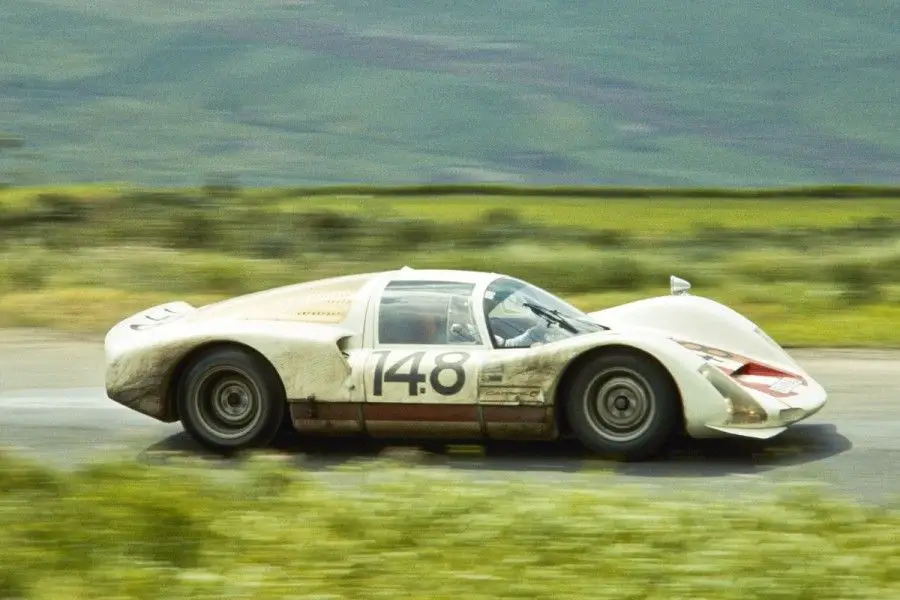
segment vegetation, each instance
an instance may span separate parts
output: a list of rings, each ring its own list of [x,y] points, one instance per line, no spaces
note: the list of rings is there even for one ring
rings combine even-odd
[[[604,486],[602,474],[588,474],[563,495],[553,486],[534,483],[476,483],[440,470],[413,471],[394,461],[365,467],[369,483],[337,491],[271,458],[255,457],[239,472],[217,477],[186,462],[176,467],[144,467],[129,463],[101,463],[72,472],[60,472],[0,454],[0,597],[42,600],[168,599],[371,598],[440,600],[456,598],[658,598],[866,600],[895,597],[900,591],[899,511],[864,507],[824,496],[814,489],[790,488],[773,497],[717,498],[684,494],[648,497],[638,488]]]
[[[396,1],[286,2],[279,0],[179,0],[92,2],[77,0],[20,0],[4,3],[0,56],[0,87],[3,91],[3,134],[25,139],[25,147],[0,153],[0,180],[16,183],[124,180],[150,185],[195,185],[223,171],[237,174],[245,185],[314,185],[349,182],[375,183],[487,181],[536,184],[553,183],[685,185],[788,185],[811,182],[897,182],[900,168],[898,25],[895,0],[805,0],[726,3],[711,1],[599,4],[590,2],[456,2],[446,6]]]
[[[244,190],[224,185],[199,189],[144,190],[125,187],[13,188],[0,192],[0,325],[45,325],[98,333],[139,308],[180,297],[198,303],[279,285],[347,273],[396,268],[403,265],[491,270],[523,277],[562,295],[584,308],[598,308],[652,294],[667,294],[667,276],[674,273],[692,280],[696,292],[733,305],[788,345],[900,345],[895,324],[900,321],[900,203],[896,189],[876,189],[878,197],[855,188],[790,191],[775,199],[766,192],[722,191],[722,197],[692,198],[688,189],[662,197],[654,190],[643,190],[643,197],[610,197],[609,189],[560,197],[555,190],[524,190],[468,189],[481,194],[451,194],[452,189],[417,190],[416,194],[398,190],[387,196],[377,189],[325,193],[286,189]]]

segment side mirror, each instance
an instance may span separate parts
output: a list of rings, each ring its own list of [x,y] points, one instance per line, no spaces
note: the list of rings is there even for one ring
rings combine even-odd
[[[673,275],[670,278],[670,291],[672,295],[687,295],[689,290],[691,289],[691,284],[687,281]]]

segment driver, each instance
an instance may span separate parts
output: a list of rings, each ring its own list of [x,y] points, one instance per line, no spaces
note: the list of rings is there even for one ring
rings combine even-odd
[[[544,324],[533,326],[520,335],[505,340],[498,335],[494,335],[497,346],[507,348],[526,348],[541,344],[546,342],[549,328]]]
[[[545,324],[539,324],[531,327],[517,336],[507,339],[495,334],[493,336],[496,347],[505,348],[526,348],[548,342],[549,326]],[[484,299],[484,313],[489,316],[495,308],[517,290],[520,286],[502,286],[497,289],[486,291]]]

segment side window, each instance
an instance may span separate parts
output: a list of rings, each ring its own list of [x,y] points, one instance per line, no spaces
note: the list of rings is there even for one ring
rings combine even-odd
[[[472,293],[475,285],[466,283],[431,281],[393,281],[386,287],[381,299],[378,317],[378,344],[481,344],[481,339],[475,324],[472,306]]]

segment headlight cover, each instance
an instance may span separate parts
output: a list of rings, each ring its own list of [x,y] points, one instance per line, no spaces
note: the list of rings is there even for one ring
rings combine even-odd
[[[703,364],[698,371],[709,381],[724,398],[728,404],[729,414],[728,424],[737,425],[755,425],[763,423],[769,418],[765,409],[743,388],[717,367],[709,364]]]

